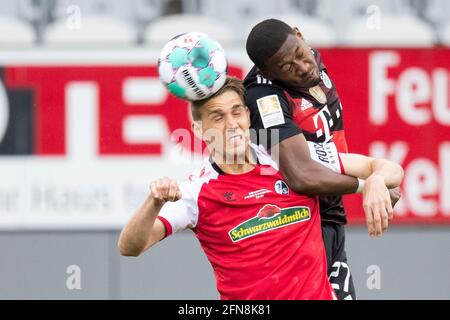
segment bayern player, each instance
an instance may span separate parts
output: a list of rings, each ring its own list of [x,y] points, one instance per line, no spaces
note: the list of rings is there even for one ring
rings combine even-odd
[[[244,102],[244,89],[242,81],[235,78],[227,78],[223,87],[210,98],[191,104],[193,132],[205,142],[211,156],[205,160],[200,169],[180,184],[168,178],[159,179],[152,183],[148,197],[123,229],[118,244],[121,254],[127,256],[138,256],[164,238],[188,228],[193,231],[213,268],[221,299],[334,299],[335,295],[327,276],[326,256],[320,226],[319,202],[317,197],[300,194],[289,188],[271,157],[264,148],[250,143],[250,113]],[[396,187],[401,181],[404,172],[397,164],[384,160],[346,154],[339,156],[333,143],[328,144],[310,143],[311,155],[319,162],[337,172],[365,178],[372,174],[382,176],[386,185],[377,186],[369,192],[375,195],[388,192],[386,187]]]
[[[246,45],[247,53],[255,65],[245,79],[245,101],[251,112],[251,127],[265,134],[261,141],[269,150],[276,145],[279,153],[280,170],[290,187],[301,193],[320,195],[320,208],[322,223],[322,230],[327,253],[328,269],[331,281],[340,299],[355,299],[355,291],[347,260],[345,249],[345,235],[344,226],[347,222],[341,195],[355,192],[357,188],[354,181],[339,179],[323,169],[319,172],[316,164],[308,160],[309,156],[306,141],[319,142],[334,142],[339,152],[344,153],[348,152],[344,131],[341,103],[338,94],[318,51],[308,46],[298,28],[293,28],[280,20],[270,19],[261,22],[254,27],[248,36]],[[364,198],[364,206],[369,235],[378,237],[388,228],[388,221],[392,216],[392,206],[390,202],[383,205],[374,204],[365,193]],[[374,175],[366,181],[366,185],[383,184],[382,178]],[[397,189],[391,192],[394,205],[400,195]],[[270,135],[275,129],[279,137],[278,141],[270,141]]]

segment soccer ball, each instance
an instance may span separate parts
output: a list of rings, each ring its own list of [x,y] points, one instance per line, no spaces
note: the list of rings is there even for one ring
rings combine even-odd
[[[193,101],[205,99],[209,97],[220,89],[226,80],[227,68],[227,63],[224,51],[220,44],[203,33],[195,32],[189,32],[178,36],[169,41],[163,48],[158,63],[159,78],[166,86],[171,93],[180,98]]]

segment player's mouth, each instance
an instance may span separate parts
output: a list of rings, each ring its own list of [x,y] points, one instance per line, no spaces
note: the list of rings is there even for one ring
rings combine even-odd
[[[230,145],[237,145],[241,144],[244,138],[242,134],[233,134],[227,138],[227,143]]]
[[[320,84],[320,78],[315,70],[314,69],[302,78],[302,82],[303,86],[313,86],[318,84],[319,82]]]
[[[315,79],[316,77],[315,69],[313,69],[305,75],[304,78],[305,81],[309,81]]]

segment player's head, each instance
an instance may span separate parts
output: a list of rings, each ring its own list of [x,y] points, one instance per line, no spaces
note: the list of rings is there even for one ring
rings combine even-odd
[[[207,145],[210,152],[228,159],[233,159],[229,157],[240,157],[245,154],[249,145],[250,137],[249,129],[250,127],[250,113],[244,102],[244,87],[242,81],[234,77],[227,77],[224,85],[213,95],[207,99],[199,101],[191,102],[191,110],[193,121],[192,128],[197,137],[201,138]]]
[[[297,27],[293,28],[287,24],[277,19],[267,19],[254,26],[247,39],[246,48],[248,54],[250,58],[260,70],[263,75],[270,80],[276,80],[292,87],[309,87],[317,85],[320,81],[320,74],[318,66],[312,53],[309,46],[305,42],[302,35]]]

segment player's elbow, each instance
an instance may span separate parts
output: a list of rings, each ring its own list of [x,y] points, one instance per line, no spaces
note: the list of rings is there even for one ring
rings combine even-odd
[[[119,251],[122,256],[131,257],[136,257],[140,256],[143,251],[142,249],[136,246],[131,245],[127,243],[121,239],[119,239],[118,246]]]
[[[137,250],[136,250],[125,248],[119,248],[120,253],[122,256],[129,257],[139,257],[142,252],[143,251]]]

